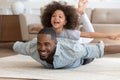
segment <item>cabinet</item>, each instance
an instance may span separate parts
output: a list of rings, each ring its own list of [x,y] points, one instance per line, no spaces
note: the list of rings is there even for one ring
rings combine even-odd
[[[22,40],[21,37],[21,33],[19,19],[19,15],[0,15],[0,41],[15,41]]]

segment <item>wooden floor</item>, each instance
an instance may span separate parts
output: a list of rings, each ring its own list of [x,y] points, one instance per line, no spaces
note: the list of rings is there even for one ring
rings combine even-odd
[[[13,50],[9,49],[4,49],[0,48],[0,58],[3,57],[11,56],[16,55]]]
[[[2,57],[13,56],[11,55],[16,55],[14,51],[13,52],[12,47],[13,43],[0,43],[0,59]]]
[[[16,55],[13,50],[7,49],[1,49],[0,47],[0,58],[10,56]]]
[[[36,79],[24,78],[6,78],[2,77],[4,78],[0,78],[0,80],[43,80],[43,79]],[[45,79],[44,80],[48,80],[49,79]]]

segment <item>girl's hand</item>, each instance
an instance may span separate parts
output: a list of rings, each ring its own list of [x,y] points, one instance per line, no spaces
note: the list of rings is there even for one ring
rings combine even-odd
[[[79,0],[78,3],[78,11],[81,15],[85,13],[85,11],[88,0]]]
[[[38,24],[39,25],[32,25],[29,29],[29,31],[34,32],[35,31],[39,32],[43,27],[42,26]]]
[[[120,40],[120,34],[114,34],[112,35],[111,35],[107,38],[114,40]]]

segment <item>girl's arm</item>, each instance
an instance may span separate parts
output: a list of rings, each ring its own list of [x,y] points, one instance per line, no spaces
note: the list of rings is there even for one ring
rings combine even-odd
[[[43,27],[44,26],[37,24],[39,25],[34,25],[28,29],[30,29],[30,31],[35,31],[39,32]]]
[[[84,29],[88,32],[94,32],[94,30],[93,26],[90,21],[88,17],[85,12],[86,6],[88,1],[86,0],[79,0],[78,3],[78,12],[80,13],[81,17],[80,17],[83,24]]]
[[[114,40],[119,40],[120,38],[120,34],[107,34],[103,33],[91,32],[81,32],[80,37],[95,38],[106,38]]]
[[[85,11],[87,4],[88,1],[86,0],[79,0],[78,3],[78,13],[80,14],[80,18],[82,19],[80,19],[83,24],[83,28],[84,28],[86,32],[94,32],[94,30],[93,26],[90,21],[88,17],[85,12]],[[94,39],[92,38],[85,38],[81,37],[80,40],[81,38],[81,43],[89,43]]]
[[[81,20],[83,24],[83,29],[84,27],[85,31],[90,32],[95,32],[95,31],[92,24],[91,23],[87,15],[86,14],[85,12],[81,17]]]
[[[79,0],[78,3],[78,11],[81,15],[85,13],[86,6],[88,1],[86,0]]]

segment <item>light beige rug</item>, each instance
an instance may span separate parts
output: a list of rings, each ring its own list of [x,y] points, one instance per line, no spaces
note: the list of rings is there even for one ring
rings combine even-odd
[[[0,58],[0,77],[4,77],[19,78],[25,78],[42,79],[59,80],[120,80],[120,54],[118,54],[114,57],[104,57],[100,59],[96,59],[91,63],[87,65],[72,69],[55,69],[57,70],[51,69],[47,69],[45,68],[40,64],[32,59],[31,57],[22,55],[10,56],[11,57]],[[112,54],[111,56],[113,56]]]

